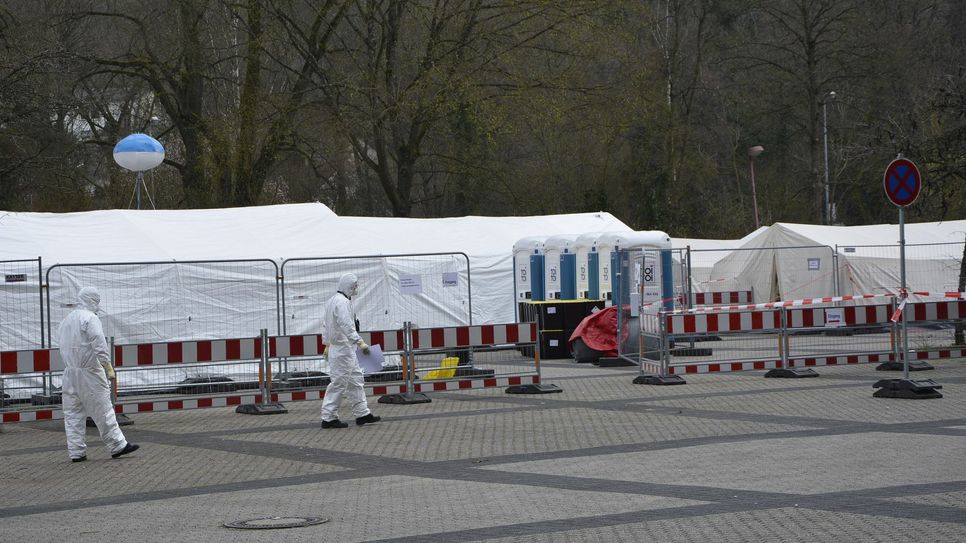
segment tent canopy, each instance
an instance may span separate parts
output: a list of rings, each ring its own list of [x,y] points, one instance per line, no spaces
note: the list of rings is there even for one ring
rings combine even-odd
[[[473,216],[433,219],[357,217],[340,217],[323,204],[311,203],[240,208],[192,210],[109,210],[64,214],[0,212],[0,261],[41,258],[45,271],[55,265],[72,264],[208,261],[251,259],[271,259],[279,266],[290,259],[436,253],[465,253],[469,259],[472,297],[472,319],[474,324],[512,322],[514,318],[512,246],[521,237],[630,229],[607,212],[521,217],[487,217]],[[117,283],[123,282],[127,296],[158,296],[152,311],[132,310],[115,329],[134,330],[153,327],[155,321],[181,321],[190,307],[171,309],[179,315],[165,315],[171,298],[149,290],[162,281],[156,269],[139,277],[119,277],[101,269],[97,277],[110,277]],[[229,315],[241,308],[243,314],[256,304],[251,300],[233,299],[231,280],[206,289],[204,271],[179,270],[179,282],[193,281],[191,303],[204,303]],[[10,284],[20,290],[0,289],[0,296],[21,295],[15,306],[0,299],[4,307],[21,307],[37,299],[37,280],[32,284]],[[372,314],[387,313],[360,296],[358,311]],[[72,289],[91,274],[82,278],[67,276],[58,280]],[[219,333],[231,333],[231,316],[216,327]],[[52,300],[51,318],[57,322],[58,304],[65,307],[65,300]],[[431,300],[419,300],[427,313],[441,309]],[[298,330],[316,330],[315,322],[302,321]],[[325,272],[311,276],[327,286],[330,278]],[[197,336],[188,332],[158,332],[153,335]],[[271,274],[260,273],[259,281],[275,281]],[[388,270],[385,277],[398,277],[399,270]],[[265,296],[274,299],[273,287],[268,287]],[[124,267],[129,276],[136,267]],[[39,325],[32,324],[26,328],[34,331]],[[237,280],[246,280],[242,271]],[[32,313],[27,319],[40,319]]]

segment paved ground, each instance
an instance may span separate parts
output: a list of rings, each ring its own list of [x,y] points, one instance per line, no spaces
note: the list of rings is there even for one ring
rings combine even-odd
[[[90,433],[89,462],[69,463],[61,424],[55,422],[5,425],[0,432],[0,541],[196,541],[429,542],[802,541],[966,541],[966,361],[938,361],[935,371],[912,374],[942,383],[945,399],[916,401],[872,398],[872,383],[886,375],[869,366],[820,368],[820,379],[763,379],[762,372],[689,376],[687,386],[661,387],[632,384],[634,369],[592,367],[559,360],[544,363],[544,379],[563,388],[562,394],[526,396],[504,394],[502,389],[437,393],[430,404],[406,406],[370,403],[384,421],[375,425],[323,431],[318,428],[319,402],[292,402],[286,415],[256,417],[236,414],[229,408],[135,415],[125,432],[142,450],[114,461]],[[225,522],[276,516],[326,517],[330,522],[303,528],[243,531],[224,528]]]

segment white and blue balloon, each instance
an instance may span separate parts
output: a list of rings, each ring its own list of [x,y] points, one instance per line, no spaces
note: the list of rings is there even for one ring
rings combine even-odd
[[[115,162],[124,168],[137,172],[142,172],[153,168],[162,163],[165,155],[164,149],[160,142],[150,136],[140,133],[136,133],[128,136],[119,141],[114,148],[113,155]]]
[[[137,204],[136,209],[140,209],[140,190],[143,183],[143,172],[151,169],[161,164],[164,160],[165,152],[160,142],[150,136],[140,133],[135,133],[124,138],[117,143],[113,151],[113,157],[116,163],[122,167],[131,171],[137,172],[137,177],[135,185],[135,193]]]

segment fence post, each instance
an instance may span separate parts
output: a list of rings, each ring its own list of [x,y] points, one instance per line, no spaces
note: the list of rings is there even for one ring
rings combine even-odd
[[[271,402],[271,366],[268,330],[263,328],[260,332],[259,375],[259,382],[260,402],[252,404],[237,405],[235,413],[258,415],[283,414],[288,412],[286,408],[280,402]]]
[[[384,404],[402,404],[406,405],[413,404],[431,403],[432,400],[425,394],[420,392],[415,392],[415,356],[412,338],[413,326],[410,321],[403,322],[403,351],[402,358],[405,390],[399,393],[382,395],[377,401]]]
[[[667,324],[667,319],[673,315],[673,311],[667,312],[662,308],[657,311],[659,338],[660,375],[640,375],[633,380],[633,384],[666,385],[682,385],[687,383],[680,375],[670,375],[670,346],[669,335]]]
[[[801,368],[795,368],[791,367],[790,358],[790,332],[791,326],[788,320],[788,316],[787,307],[779,307],[780,313],[779,344],[780,358],[779,367],[772,369],[765,373],[764,377],[769,378],[797,378],[818,377],[819,375],[814,369],[805,367]]]

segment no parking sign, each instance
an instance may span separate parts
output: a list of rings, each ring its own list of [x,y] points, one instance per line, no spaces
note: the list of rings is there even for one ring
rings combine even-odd
[[[885,171],[883,183],[886,195],[893,204],[900,207],[911,205],[917,198],[921,190],[922,182],[920,172],[914,163],[904,158],[897,158],[888,165]]]

